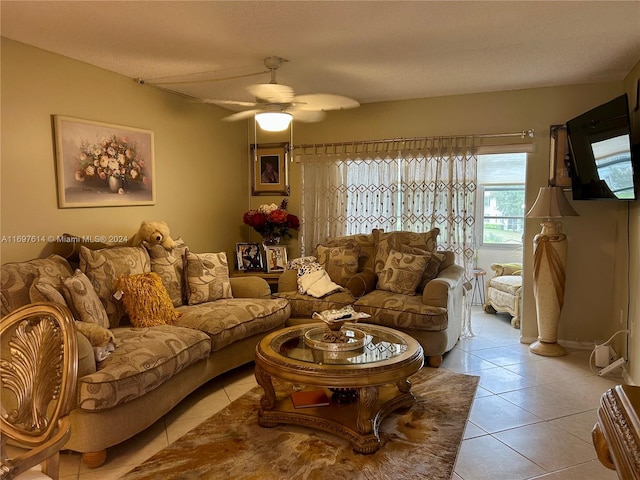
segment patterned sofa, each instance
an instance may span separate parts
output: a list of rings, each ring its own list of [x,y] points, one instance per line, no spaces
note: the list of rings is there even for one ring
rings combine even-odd
[[[385,232],[374,228],[371,234],[361,234],[328,239],[324,245],[318,245],[313,256],[329,275],[332,281],[342,286],[344,290],[318,298],[300,293],[297,288],[297,270],[288,268],[280,277],[276,297],[289,300],[292,314],[286,324],[292,325],[311,321],[313,312],[353,305],[354,309],[372,315],[365,321],[395,328],[416,338],[422,344],[428,364],[435,367],[441,364],[443,354],[454,347],[460,336],[462,319],[464,270],[460,265],[454,265],[454,252],[436,251],[438,228],[424,233],[402,232]]]
[[[270,298],[269,285],[262,278],[229,278],[225,254],[193,254],[183,244],[169,253],[161,247],[116,247],[97,250],[80,247],[78,269],[74,271],[71,262],[59,255],[22,262],[5,264],[1,268],[1,316],[21,306],[38,301],[52,301],[66,304],[75,315],[80,351],[78,374],[77,406],[71,413],[72,434],[65,448],[83,453],[84,463],[95,468],[106,460],[106,449],[127,439],[147,428],[169,411],[191,392],[215,376],[253,360],[255,346],[264,335],[285,325],[290,311],[287,300]],[[162,282],[164,307],[181,315],[173,324],[162,324],[161,307],[152,306],[144,318],[139,312],[129,318],[143,326],[129,325],[123,304],[129,292],[125,291],[123,301],[114,299],[115,283],[120,278],[132,280],[155,279]],[[138,291],[131,298],[140,305],[149,303],[155,292],[146,293]]]

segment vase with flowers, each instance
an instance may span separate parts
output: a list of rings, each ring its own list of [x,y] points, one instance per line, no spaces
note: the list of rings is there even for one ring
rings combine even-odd
[[[281,238],[285,239],[291,236],[291,230],[298,230],[300,225],[298,217],[287,212],[288,199],[284,199],[279,206],[275,204],[266,204],[260,205],[257,209],[253,209],[246,212],[243,217],[243,222],[251,227],[262,236],[264,245],[277,245]]]

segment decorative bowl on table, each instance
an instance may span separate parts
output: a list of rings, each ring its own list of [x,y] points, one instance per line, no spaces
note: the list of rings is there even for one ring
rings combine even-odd
[[[304,335],[304,340],[306,345],[314,349],[332,352],[345,352],[359,349],[363,347],[365,342],[366,337],[365,333],[358,329],[350,327],[347,327],[339,331],[335,331],[329,330],[325,327],[315,327],[306,331]]]
[[[331,331],[339,331],[345,323],[349,322],[356,323],[359,319],[371,317],[370,315],[365,313],[355,311],[352,306],[347,306],[340,309],[334,310],[327,310],[320,312],[314,312],[312,318],[321,320],[326,324]]]

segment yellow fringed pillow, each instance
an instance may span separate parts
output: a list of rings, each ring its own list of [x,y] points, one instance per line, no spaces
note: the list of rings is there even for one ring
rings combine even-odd
[[[159,275],[153,272],[140,274],[122,275],[116,280],[116,290],[121,292],[124,308],[130,319],[131,324],[135,327],[147,327],[159,325],[172,324],[179,318],[179,314],[175,309],[167,291]]]

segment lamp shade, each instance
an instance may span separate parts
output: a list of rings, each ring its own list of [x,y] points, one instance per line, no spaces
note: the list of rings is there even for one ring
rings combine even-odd
[[[560,218],[570,216],[578,216],[579,214],[575,211],[566,198],[562,188],[560,187],[541,187],[533,206],[526,215],[529,218]]]
[[[292,115],[285,112],[260,112],[255,115],[255,119],[262,130],[273,132],[277,132],[286,130],[292,120]]]

